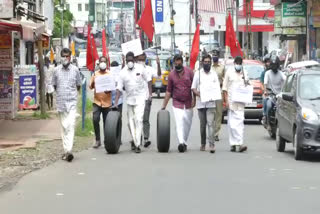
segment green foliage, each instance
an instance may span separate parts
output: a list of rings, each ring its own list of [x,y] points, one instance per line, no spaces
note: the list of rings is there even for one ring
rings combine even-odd
[[[71,24],[72,20],[73,22],[73,14],[68,10],[64,10],[63,13],[63,35],[64,37],[68,36],[71,32],[72,29]],[[55,7],[54,14],[54,25],[53,34],[53,38],[60,38],[61,36],[61,11],[57,10],[59,9]],[[55,0],[55,6],[60,5],[59,0]]]

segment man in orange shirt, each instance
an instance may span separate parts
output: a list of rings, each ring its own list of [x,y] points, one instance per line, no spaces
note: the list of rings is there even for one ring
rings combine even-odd
[[[111,108],[112,104],[112,100],[111,91],[105,91],[100,93],[96,93],[95,83],[95,79],[99,76],[110,75],[110,78],[113,78],[111,73],[106,69],[107,67],[107,58],[103,56],[99,58],[99,70],[95,72],[91,79],[89,87],[91,89],[95,89],[94,93],[93,114],[93,122],[96,140],[95,145],[94,143],[93,148],[98,148],[101,146],[100,129],[99,122],[100,124],[100,117],[102,113],[103,119],[103,123],[105,127],[105,122],[107,115]]]

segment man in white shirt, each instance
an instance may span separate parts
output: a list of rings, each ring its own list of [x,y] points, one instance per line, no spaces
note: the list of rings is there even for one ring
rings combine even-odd
[[[239,56],[237,56],[234,61],[234,68],[233,66],[226,72],[223,84],[224,98],[226,105],[228,109],[228,122],[229,142],[231,146],[231,152],[236,152],[237,146],[239,152],[243,152],[247,150],[247,146],[243,146],[244,124],[244,113],[245,103],[233,102],[232,99],[232,92],[235,88],[247,85],[249,80],[247,74],[243,69],[242,64],[243,59]]]
[[[151,145],[151,141],[149,140],[150,134],[150,124],[149,120],[151,107],[152,103],[152,97],[149,96],[148,84],[149,83],[145,82],[145,87],[146,95],[144,112],[143,121],[143,127],[144,145],[145,149]],[[143,66],[148,74],[152,80],[154,76],[156,78],[161,77],[161,71],[159,58],[157,58],[157,71],[152,67],[146,65],[146,55],[144,52],[143,54],[137,57],[137,63]]]
[[[208,138],[209,142],[210,154],[215,152],[215,110],[216,105],[215,100],[220,97],[213,98],[209,98],[211,99],[207,101],[205,100],[209,99],[204,96],[205,90],[218,90],[217,94],[221,97],[221,93],[219,80],[217,75],[215,71],[211,67],[212,63],[211,62],[212,59],[210,55],[207,55],[202,58],[202,62],[203,68],[200,69],[200,71],[196,71],[192,84],[192,90],[195,95],[198,99],[197,100],[198,116],[199,114],[200,124],[201,144],[200,151],[205,151],[206,141],[207,138],[206,129],[208,126]]]
[[[145,82],[148,82],[149,96],[150,98],[152,95],[151,84],[151,80],[150,75],[148,75],[143,66],[135,63],[134,55],[131,51],[126,54],[126,66],[122,70],[119,77],[118,81],[116,98],[115,103],[116,108],[122,91],[124,87],[126,92],[127,110],[127,115],[129,123],[130,132],[135,145],[135,152],[140,154],[141,150],[140,147],[141,143],[143,123],[143,118],[145,103],[146,93]]]

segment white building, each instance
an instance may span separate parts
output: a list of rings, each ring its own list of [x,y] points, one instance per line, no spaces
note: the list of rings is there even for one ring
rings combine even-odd
[[[83,28],[87,25],[89,17],[89,0],[66,0],[66,8],[70,10],[74,17],[74,21],[73,26],[74,27],[83,32]],[[95,18],[94,27],[97,29],[102,29],[106,24],[106,18],[107,0],[95,0]]]

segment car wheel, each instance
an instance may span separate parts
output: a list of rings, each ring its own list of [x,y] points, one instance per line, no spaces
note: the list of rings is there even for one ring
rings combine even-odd
[[[121,141],[121,122],[120,113],[117,111],[112,111],[108,113],[105,123],[105,128],[104,130],[105,138],[104,142],[106,151],[110,154],[114,154],[118,153],[120,147]]]
[[[169,151],[170,147],[170,116],[169,111],[165,110],[161,110],[158,112],[157,119],[157,144],[158,152],[165,153]]]
[[[295,160],[302,160],[303,155],[303,151],[301,147],[299,146],[298,139],[296,131],[295,130],[293,140],[294,152],[294,156]]]
[[[277,126],[277,130],[276,139],[277,137],[276,142],[276,147],[278,152],[283,152],[285,151],[286,141],[285,139],[280,136],[279,126],[278,128]]]

